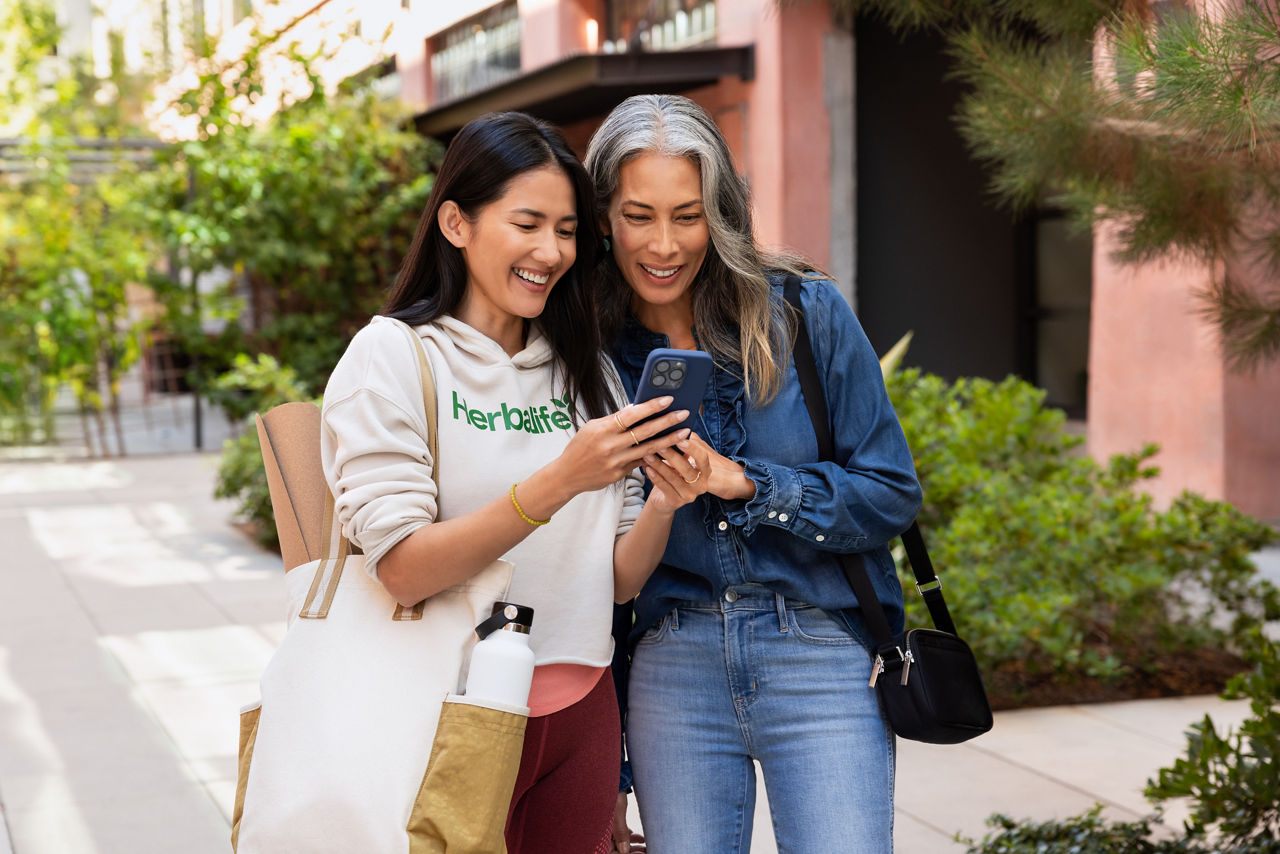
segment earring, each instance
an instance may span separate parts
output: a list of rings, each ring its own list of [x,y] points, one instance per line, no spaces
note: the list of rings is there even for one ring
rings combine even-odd
[[[610,251],[611,247],[610,240],[608,236],[603,236],[603,246],[606,253]]]

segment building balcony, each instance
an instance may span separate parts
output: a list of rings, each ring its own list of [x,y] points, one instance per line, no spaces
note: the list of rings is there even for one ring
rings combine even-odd
[[[521,28],[516,2],[505,2],[454,26],[431,39],[431,101],[438,103],[452,101],[495,85],[520,74],[521,58],[520,44]]]
[[[716,40],[716,0],[611,0],[608,7],[608,36],[601,46],[601,51],[607,53],[621,53],[631,51],[669,51],[713,44]]]

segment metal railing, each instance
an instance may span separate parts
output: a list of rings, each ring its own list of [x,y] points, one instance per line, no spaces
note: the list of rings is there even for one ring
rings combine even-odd
[[[610,7],[609,36],[600,47],[603,53],[618,53],[632,51],[668,51],[714,43],[717,31],[716,0],[612,0]]]
[[[521,30],[517,4],[508,2],[448,29],[432,40],[431,70],[432,82],[432,101],[439,102],[452,100],[496,84],[519,74]]]

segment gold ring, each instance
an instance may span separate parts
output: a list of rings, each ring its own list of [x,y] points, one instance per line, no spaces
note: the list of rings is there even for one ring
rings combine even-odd
[[[613,413],[613,415],[617,424],[618,424],[620,431],[624,431],[628,430],[627,426],[622,422],[617,412]]]
[[[640,444],[640,440],[635,435],[634,430],[628,429],[627,431],[631,434],[635,446],[638,446]]]
[[[683,479],[688,484],[696,483],[700,479],[701,475],[701,471],[699,470],[693,479]]]

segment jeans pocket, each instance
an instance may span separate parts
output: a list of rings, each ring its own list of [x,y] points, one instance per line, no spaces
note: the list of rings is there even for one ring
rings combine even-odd
[[[670,628],[673,622],[674,609],[666,614],[657,624],[646,630],[636,643],[637,646],[643,646],[652,645],[661,642],[670,632]]]
[[[848,646],[857,645],[857,641],[844,625],[825,610],[810,605],[801,605],[787,609],[789,632],[802,641],[817,646]]]

